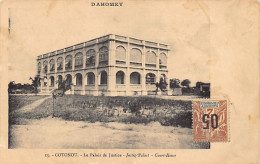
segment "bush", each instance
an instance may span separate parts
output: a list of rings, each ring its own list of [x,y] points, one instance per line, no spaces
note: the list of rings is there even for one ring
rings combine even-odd
[[[170,117],[162,119],[159,121],[162,125],[167,126],[179,126],[188,128],[192,128],[192,112],[190,111],[186,112],[181,112],[176,114],[175,116],[170,118]]]
[[[129,108],[132,114],[133,113],[136,115],[140,114],[141,106],[141,105],[140,101],[136,100],[129,102]]]

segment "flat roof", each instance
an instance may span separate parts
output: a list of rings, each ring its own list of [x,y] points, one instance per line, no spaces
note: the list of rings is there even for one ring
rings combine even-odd
[[[128,37],[120,35],[114,34],[108,34],[88,41],[76,44],[65,48],[54,51],[44,54],[37,56],[37,60],[51,56],[52,56],[66,52],[68,52],[85,47],[100,43],[104,42],[108,40],[114,40],[122,42],[128,42],[131,44],[141,45],[144,46],[149,47],[156,48],[169,51],[169,46],[170,45],[166,44],[155,42],[145,40],[137,39],[133,37]]]

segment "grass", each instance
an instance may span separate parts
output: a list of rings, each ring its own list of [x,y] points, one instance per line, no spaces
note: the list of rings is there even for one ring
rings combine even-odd
[[[70,95],[66,95],[62,97],[58,97],[55,101],[55,117],[59,117],[65,120],[81,121],[96,122],[112,122],[135,123],[142,123],[146,124],[156,120],[165,126],[179,126],[191,128],[192,122],[192,112],[191,101],[173,100],[162,99],[158,98],[146,97],[104,97],[100,96],[94,97],[95,96]],[[38,98],[33,97],[21,98],[16,99],[15,105],[10,105],[9,112],[10,124],[19,124],[21,121],[21,119],[37,119],[47,117],[52,115],[52,100],[50,99],[45,100],[38,108],[25,113],[24,114],[11,108],[21,106],[20,103],[24,104],[28,104],[33,101],[43,97],[36,97]],[[113,108],[119,108],[128,109],[132,111],[143,109],[154,111],[154,110],[159,111],[155,114],[151,115],[143,115],[139,113],[136,113],[128,115],[121,115],[117,116],[109,115],[103,111]],[[100,107],[103,110],[99,110]],[[166,113],[167,110],[168,116]]]
[[[8,96],[9,102],[8,100],[9,108],[9,112],[11,112],[15,110],[19,109],[34,102],[35,101],[45,97],[47,96],[39,95],[35,96],[31,95],[10,95]]]

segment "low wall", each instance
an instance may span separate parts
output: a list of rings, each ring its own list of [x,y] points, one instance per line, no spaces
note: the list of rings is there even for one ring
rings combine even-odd
[[[173,88],[172,95],[179,96],[177,95],[182,95],[182,88]]]

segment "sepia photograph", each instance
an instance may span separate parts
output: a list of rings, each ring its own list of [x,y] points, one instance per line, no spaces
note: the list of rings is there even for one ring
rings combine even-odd
[[[1,163],[150,163],[251,163],[258,163],[260,158],[259,125],[259,36],[259,0],[230,0],[224,1],[210,0],[78,0],[0,0],[0,159]]]
[[[197,29],[189,36],[185,35],[185,27],[192,19],[184,20],[168,20],[168,12],[162,13],[151,13],[159,7],[155,4],[149,7],[144,3],[136,13],[128,13],[129,9],[118,16],[119,11],[131,7],[131,3],[126,3],[119,8],[98,8],[88,3],[84,4],[90,9],[81,14],[73,14],[78,18],[71,18],[72,11],[64,14],[62,10],[69,10],[70,6],[63,7],[53,2],[46,10],[13,8],[9,9],[10,44],[15,47],[10,51],[9,66],[10,72],[8,88],[9,104],[9,148],[70,148],[143,149],[210,149],[210,143],[193,143],[192,122],[192,100],[200,98],[210,98],[210,90],[209,72],[206,65],[201,65],[194,64],[199,56],[201,64],[207,62],[209,48],[207,43],[209,28],[206,16],[202,16],[205,22],[192,27]],[[16,45],[15,41],[23,30],[23,37],[30,35],[30,39],[24,38],[24,42]],[[30,22],[26,19],[28,14],[35,15],[37,20]],[[68,20],[61,23],[55,21],[61,19]],[[83,8],[77,7],[78,12],[83,12]],[[53,23],[54,27],[43,25]],[[21,48],[19,58],[16,54]],[[103,11],[110,12],[105,16]],[[190,43],[183,39],[191,39]],[[179,4],[173,4],[177,9]],[[131,14],[134,19],[129,19]],[[138,16],[144,13],[144,17]],[[37,5],[39,1],[32,4]],[[152,18],[147,16],[153,14]]]

